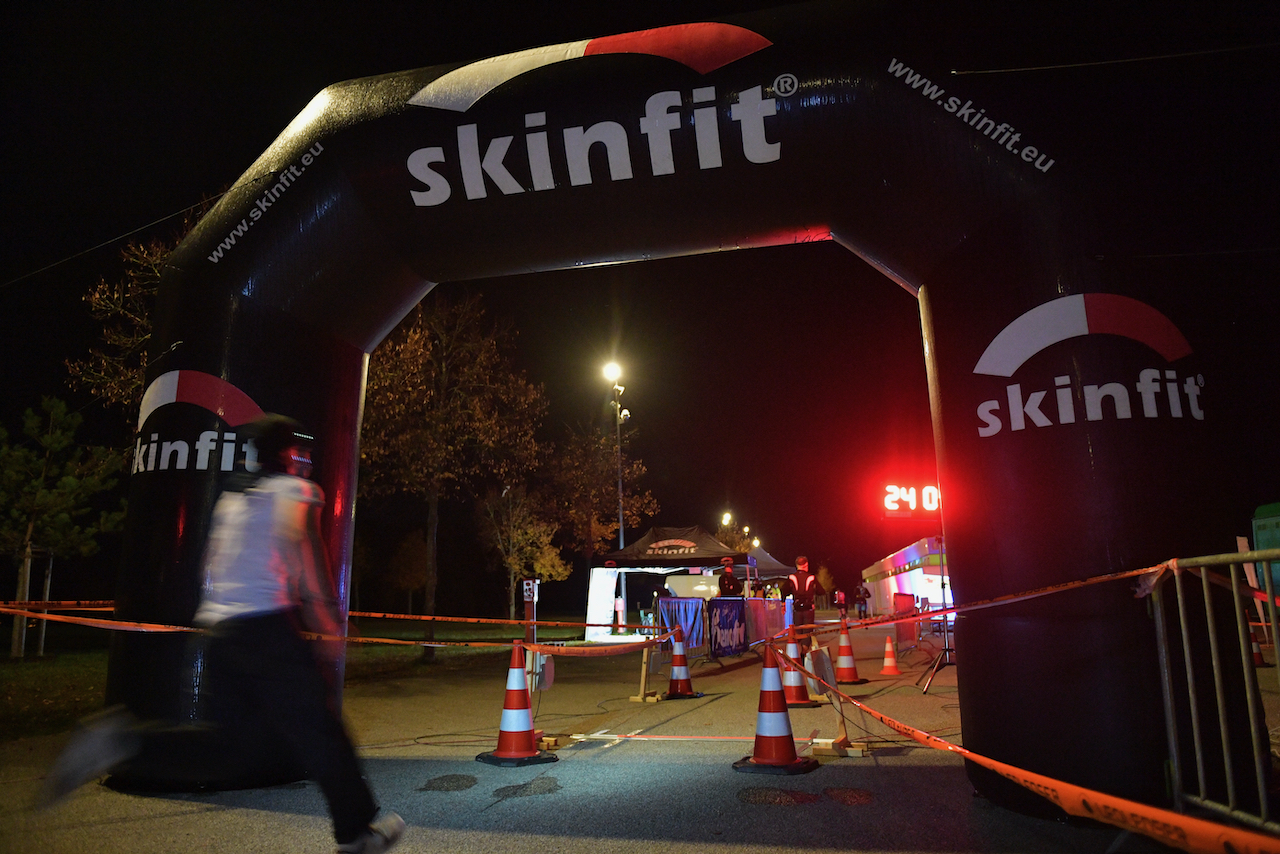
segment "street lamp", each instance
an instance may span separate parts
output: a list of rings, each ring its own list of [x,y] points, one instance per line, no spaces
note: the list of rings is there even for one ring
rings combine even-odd
[[[604,366],[603,373],[605,378],[613,384],[613,399],[612,403],[615,415],[617,472],[618,480],[618,545],[619,551],[625,547],[624,528],[623,492],[622,458],[621,453],[621,425],[631,417],[629,411],[620,407],[620,397],[625,388],[618,383],[622,372],[620,366],[615,362],[610,362]]]

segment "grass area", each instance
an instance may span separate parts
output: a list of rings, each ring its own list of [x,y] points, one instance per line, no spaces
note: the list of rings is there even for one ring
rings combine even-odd
[[[0,659],[0,741],[61,732],[71,728],[79,718],[103,708],[107,670],[106,634],[102,630],[70,631],[61,626],[59,632],[50,631],[47,656],[35,657],[33,644],[28,641],[27,658],[20,660]],[[422,648],[417,646],[350,643],[347,650],[346,683],[388,678],[410,678],[423,667]],[[524,635],[518,627],[464,623],[438,623],[435,637],[438,641],[503,643]],[[352,622],[352,637],[422,640],[423,623],[363,618]],[[510,655],[506,648],[458,646],[436,649],[434,665],[450,669],[466,667],[476,656],[497,657]],[[582,628],[539,628],[539,641],[582,640]],[[8,637],[10,624],[4,623],[3,637]]]
[[[103,708],[107,667],[106,649],[57,653],[40,658],[32,656],[23,660],[6,660],[0,663],[0,740],[61,732],[71,727],[77,719]]]

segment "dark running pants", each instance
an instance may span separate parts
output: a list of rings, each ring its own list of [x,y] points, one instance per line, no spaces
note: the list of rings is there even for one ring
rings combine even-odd
[[[300,620],[294,611],[226,620],[211,630],[206,642],[205,665],[210,683],[211,723],[163,727],[143,726],[140,752],[127,766],[162,780],[224,786],[238,779],[268,750],[280,751],[320,787],[327,802],[338,844],[352,841],[366,829],[377,809],[342,719],[330,703],[328,687],[308,642],[299,635]]]

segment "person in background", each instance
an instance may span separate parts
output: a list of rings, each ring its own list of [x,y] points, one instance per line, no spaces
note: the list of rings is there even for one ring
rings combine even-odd
[[[833,594],[833,599],[842,621],[847,619],[848,611],[847,600],[844,591],[840,589],[836,589]]]
[[[794,621],[797,626],[814,624],[814,600],[816,592],[816,582],[814,576],[809,571],[809,564],[806,556],[798,556],[796,560],[796,572],[789,575],[788,579],[791,585],[794,602]]]
[[[867,615],[868,602],[870,597],[870,592],[864,584],[860,583],[854,592],[854,597],[858,613],[858,619],[865,619]]]
[[[724,596],[741,596],[743,592],[743,586],[742,581],[735,576],[731,565],[725,565],[719,580],[719,595]]]
[[[257,471],[234,474],[215,505],[204,561],[204,592],[193,622],[207,632],[206,663],[225,695],[216,699],[249,721],[249,731],[241,733],[221,723],[171,726],[139,722],[123,708],[112,708],[87,721],[56,762],[46,784],[42,801],[47,806],[64,798],[85,782],[131,764],[158,778],[177,781],[197,769],[201,778],[235,778],[252,758],[246,754],[262,735],[281,743],[292,761],[317,781],[328,804],[339,854],[369,854],[390,850],[404,832],[405,822],[395,813],[378,809],[343,721],[332,703],[325,673],[334,674],[343,648],[343,626],[318,528],[325,496],[310,478],[313,439],[295,419],[268,414],[246,428],[257,452]],[[301,632],[321,633],[326,639],[310,643]]]

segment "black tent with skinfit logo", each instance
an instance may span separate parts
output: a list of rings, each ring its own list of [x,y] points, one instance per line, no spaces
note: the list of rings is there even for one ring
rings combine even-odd
[[[607,623],[613,618],[616,596],[627,597],[626,579],[629,573],[670,575],[683,571],[693,571],[701,575],[700,570],[722,567],[726,558],[735,566],[746,566],[748,555],[726,547],[700,526],[684,527],[654,527],[625,548],[596,557],[592,562],[587,605],[587,623]],[[630,638],[627,634],[616,634],[604,627],[587,628],[587,640],[614,642]],[[716,581],[708,576],[706,583],[713,589]]]

